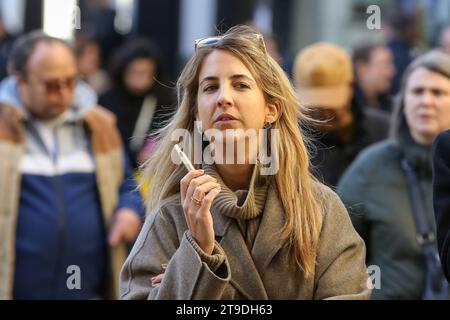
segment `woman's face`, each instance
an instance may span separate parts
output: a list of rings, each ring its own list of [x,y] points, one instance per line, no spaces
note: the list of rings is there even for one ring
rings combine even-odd
[[[419,67],[411,73],[406,83],[405,100],[405,116],[412,135],[415,141],[421,144],[430,145],[439,132],[450,129],[450,79],[438,73],[429,70],[423,67]]]
[[[258,86],[254,77],[247,67],[235,56],[229,52],[224,50],[214,50],[204,59],[198,78],[199,84],[197,96],[197,121],[201,121],[203,131],[210,129],[217,129],[223,132],[227,129],[242,129],[245,131],[252,128],[257,134],[259,129],[263,128],[265,122],[273,122],[277,119],[278,113],[278,109],[277,105],[266,102],[262,89]],[[238,131],[233,134],[234,140],[241,137]]]
[[[98,45],[94,42],[88,42],[83,48],[81,53],[78,57],[78,67],[80,74],[86,76],[90,75],[99,69],[100,63],[100,50]]]
[[[154,61],[147,58],[137,58],[130,63],[127,67],[125,71],[124,78],[124,83],[127,89],[132,93],[136,95],[140,95],[144,94],[152,87],[154,83],[154,79],[156,71],[156,65]]]

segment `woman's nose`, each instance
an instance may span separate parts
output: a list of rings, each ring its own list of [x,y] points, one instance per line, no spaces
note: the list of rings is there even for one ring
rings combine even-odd
[[[422,105],[427,106],[428,106],[432,105],[434,101],[434,97],[432,93],[427,91],[425,91],[420,97],[420,101]]]
[[[217,106],[220,107],[224,108],[232,106],[232,99],[230,89],[223,86],[224,87],[221,87],[218,93],[217,102]]]

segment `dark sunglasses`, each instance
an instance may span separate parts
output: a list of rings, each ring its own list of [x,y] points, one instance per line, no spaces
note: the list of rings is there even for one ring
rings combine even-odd
[[[72,90],[74,89],[78,79],[77,75],[72,77],[69,77],[65,79],[61,80],[50,80],[44,81],[46,80],[40,80],[44,85],[48,93],[53,93],[58,92],[65,88],[69,88],[67,89]]]

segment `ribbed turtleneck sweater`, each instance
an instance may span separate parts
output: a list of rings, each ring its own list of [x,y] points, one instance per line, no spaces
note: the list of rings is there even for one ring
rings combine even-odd
[[[235,219],[240,229],[250,251],[251,250],[259,225],[266,200],[270,177],[260,175],[260,167],[257,165],[254,166],[252,175],[248,190],[238,190],[234,192],[226,185],[214,165],[203,165],[206,174],[210,175],[215,178],[221,186],[221,191],[216,197],[213,203],[215,210],[228,217]]]

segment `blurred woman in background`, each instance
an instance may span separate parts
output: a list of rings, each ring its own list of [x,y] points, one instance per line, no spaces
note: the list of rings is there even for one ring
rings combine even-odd
[[[75,49],[78,71],[81,78],[82,79],[91,86],[98,95],[102,94],[110,88],[110,80],[106,71],[101,68],[101,50],[99,45],[95,39],[86,33],[77,33],[75,40]]]
[[[128,41],[119,49],[112,59],[111,68],[112,88],[100,97],[99,104],[109,109],[117,116],[119,129],[135,168],[146,156],[142,154],[143,150],[150,148],[153,142],[146,139],[149,134],[162,127],[167,120],[173,115],[175,97],[166,80],[159,52],[155,45],[146,39],[141,38]]]
[[[445,299],[449,297],[437,256],[436,241],[436,229],[433,216],[432,195],[431,145],[436,136],[442,131],[450,129],[450,56],[440,51],[431,51],[413,61],[406,70],[404,76],[394,112],[394,120],[390,139],[381,142],[369,147],[360,154],[343,176],[338,186],[338,192],[351,213],[352,221],[356,229],[366,242],[367,252],[367,264],[379,266],[382,275],[380,289],[373,290],[372,299]]]

